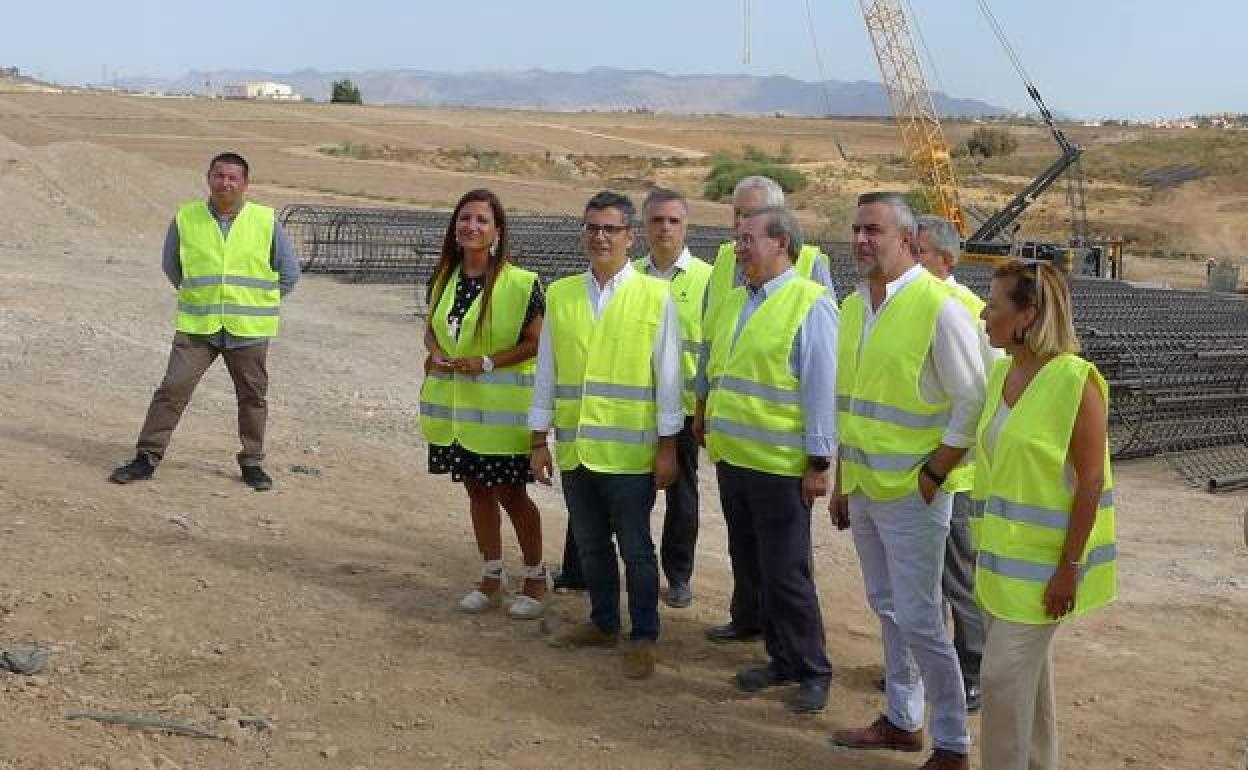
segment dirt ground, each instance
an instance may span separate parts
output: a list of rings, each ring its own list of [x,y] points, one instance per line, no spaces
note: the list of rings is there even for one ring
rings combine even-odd
[[[510,621],[502,612],[469,617],[453,609],[478,569],[464,494],[441,477],[430,477],[416,424],[421,346],[410,288],[343,284],[308,275],[284,307],[284,328],[272,350],[269,449],[276,490],[253,494],[236,479],[233,394],[219,365],[204,379],[155,481],[122,487],[104,481],[110,469],[126,459],[169,348],[174,297],[159,270],[158,246],[173,205],[199,188],[199,173],[79,140],[67,143],[0,143],[0,383],[0,649],[36,642],[52,650],[49,670],[34,678],[0,674],[0,769],[142,770],[264,768],[857,768],[876,770],[916,767],[921,756],[836,752],[825,740],[833,728],[872,720],[880,707],[878,626],[866,607],[852,543],[820,514],[814,528],[817,576],[835,679],[828,711],[815,718],[788,715],[774,696],[742,697],[730,684],[735,668],[762,658],[759,645],[716,646],[702,640],[703,627],[724,620],[730,585],[722,519],[710,473],[703,468],[703,510],[693,608],[664,611],[659,672],[644,683],[623,680],[611,652],[552,650],[539,623]],[[1183,487],[1160,461],[1117,466],[1122,597],[1112,608],[1069,624],[1057,646],[1063,767],[1198,770],[1244,767],[1248,555],[1240,529],[1245,495],[1209,496]],[[115,711],[187,721],[224,734],[227,740],[176,736],[64,718],[80,711]],[[534,488],[545,522],[547,558],[558,560],[566,514],[556,491]],[[582,616],[584,599],[559,597],[552,622]],[[264,717],[272,729],[240,728],[245,716]],[[506,537],[509,568],[519,567],[513,538]],[[255,197],[274,200],[279,189],[261,186]]]

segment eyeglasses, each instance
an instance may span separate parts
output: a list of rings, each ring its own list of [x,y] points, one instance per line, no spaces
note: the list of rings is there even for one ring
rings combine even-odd
[[[626,231],[630,229],[630,225],[600,224],[584,223],[582,227],[583,232],[586,236],[591,238],[601,234],[610,237]]]

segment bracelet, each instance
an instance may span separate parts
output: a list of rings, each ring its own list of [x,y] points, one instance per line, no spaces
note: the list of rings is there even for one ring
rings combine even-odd
[[[937,485],[943,485],[946,480],[947,476],[942,476],[935,473],[926,462],[921,467],[921,473],[925,475]]]

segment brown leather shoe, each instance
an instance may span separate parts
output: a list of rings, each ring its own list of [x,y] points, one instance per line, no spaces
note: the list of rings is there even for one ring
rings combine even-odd
[[[609,632],[601,629],[591,622],[586,621],[563,629],[548,641],[551,646],[559,648],[588,647],[614,647],[618,642],[619,636],[618,632]]]
[[[896,727],[882,714],[876,721],[866,728],[845,729],[834,731],[831,741],[834,745],[857,749],[882,749],[911,752],[918,752],[922,750],[924,742],[924,733],[922,729],[911,732]]]
[[[919,770],[970,770],[969,755],[955,752],[950,750],[936,748],[928,760]]]
[[[645,679],[654,673],[657,658],[655,641],[649,640],[631,640],[626,642],[620,653],[621,667],[625,677],[631,679]]]

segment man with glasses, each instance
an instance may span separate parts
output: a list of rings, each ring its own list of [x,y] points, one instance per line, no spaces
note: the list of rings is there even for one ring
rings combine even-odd
[[[584,211],[583,240],[590,270],[552,283],[547,293],[547,311],[538,348],[533,400],[528,422],[532,433],[531,467],[537,481],[550,485],[554,463],[559,467],[569,517],[591,603],[589,621],[563,630],[551,641],[557,646],[616,646],[621,632],[617,547],[624,562],[631,630],[621,661],[625,677],[644,678],[653,674],[659,630],[657,561],[648,523],[657,488],[668,488],[678,475],[676,437],[685,423],[682,403],[681,328],[667,283],[638,273],[629,261],[634,207],[628,198],[605,190],[591,198]],[[554,424],[557,453],[553,462],[546,435]]]
[[[666,604],[674,609],[691,606],[693,598],[691,583],[699,524],[699,503],[697,479],[698,445],[692,431],[695,396],[693,388],[699,354],[703,341],[701,327],[704,294],[711,271],[710,265],[690,253],[685,244],[688,225],[688,203],[679,192],[657,187],[646,196],[642,209],[648,255],[633,262],[634,269],[669,283],[682,329],[682,364],[684,384],[684,425],[677,437],[678,478],[666,491],[666,506],[659,552],[661,568],[667,580]],[[583,587],[575,541],[569,528],[565,541],[563,565],[555,586],[567,589]]]
[[[707,388],[700,388],[697,420],[705,435],[708,452],[716,467],[722,506],[727,524],[733,573],[759,588],[762,630],[769,662],[738,671],[735,685],[746,693],[783,685],[798,685],[784,700],[788,710],[803,714],[825,709],[832,670],[826,655],[824,630],[812,572],[810,531],[812,502],[827,493],[829,467],[836,448],[836,344],[839,320],[836,305],[821,285],[798,276],[793,264],[800,252],[801,232],[795,217],[784,207],[765,207],[748,213],[737,230],[736,253],[747,283],[724,298],[722,323],[711,329]]]
[[[753,641],[762,634],[760,589],[734,570],[728,622],[707,628],[704,635],[713,642]],[[704,337],[710,338],[719,307],[732,290],[746,284],[746,274],[737,254],[735,242],[730,241],[720,245],[705,294],[702,325]],[[786,204],[784,191],[776,181],[766,176],[749,176],[740,180],[734,188],[733,201],[734,228],[738,227],[752,211],[765,207],[782,207]],[[825,287],[832,302],[836,300],[831,277],[828,258],[816,245],[800,244],[794,267],[796,274]],[[698,371],[705,372],[705,352]]]

